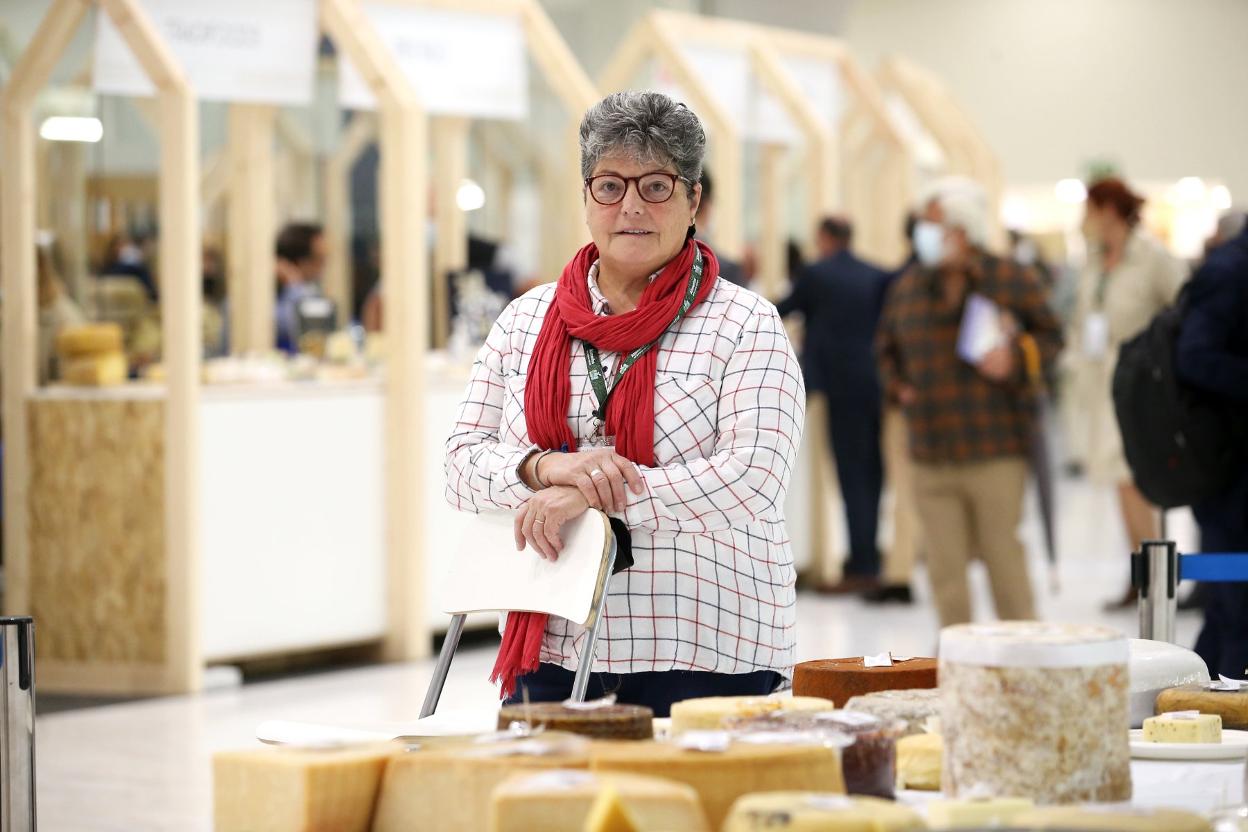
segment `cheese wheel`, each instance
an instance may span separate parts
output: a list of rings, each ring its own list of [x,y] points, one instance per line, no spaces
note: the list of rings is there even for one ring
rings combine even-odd
[[[553,702],[503,706],[499,711],[498,730],[506,730],[514,722],[524,722],[535,728],[567,732],[600,739],[625,739],[636,740],[653,738],[653,711],[647,707],[632,705],[614,705],[591,708],[576,708]]]
[[[1153,715],[1158,696],[1165,690],[1185,685],[1205,685],[1210,679],[1206,663],[1195,652],[1167,642],[1138,639],[1129,639],[1130,712],[1130,727],[1140,727],[1145,719]]]
[[[941,731],[945,741],[942,788],[948,797],[1028,797],[1040,805],[1126,802],[1132,797],[1128,730],[1128,647],[1126,638],[1110,628],[1026,621],[951,626],[942,630],[940,646]]]
[[[588,825],[595,810],[603,815],[595,821],[602,827],[619,826],[621,817],[642,830],[688,830],[692,832],[708,832],[709,828],[696,792],[688,785],[655,777],[622,773],[592,772],[581,770],[551,770],[513,775],[496,788],[491,798],[489,829],[493,832],[581,832]],[[596,804],[605,791],[608,795],[602,807]]]
[[[1051,807],[1035,810],[1016,816],[1012,823],[1019,828],[1054,830],[1079,830],[1083,832],[1213,832],[1210,823],[1198,815],[1182,811],[1163,809],[1146,809],[1107,807]]]
[[[940,693],[937,688],[930,689],[916,689],[880,691],[853,697],[845,704],[845,710],[869,713],[887,720],[895,720],[904,723],[906,735],[915,735],[923,733],[929,728],[929,721],[940,716]]]
[[[798,664],[794,669],[793,690],[795,696],[821,697],[833,701],[837,707],[844,707],[852,697],[885,690],[932,688],[937,687],[937,661],[930,658],[915,658],[886,667],[865,667],[863,657],[809,661]]]
[[[407,832],[415,828],[425,832],[454,832],[488,829],[491,794],[498,786],[513,774],[544,769],[583,769],[587,767],[589,742],[583,738],[565,734],[550,733],[533,738],[477,744],[439,746],[398,756],[389,764],[382,786],[372,832]]]
[[[897,742],[897,778],[899,788],[920,790],[939,791],[941,787],[944,750],[942,736],[935,734],[921,734],[903,738]]]
[[[1248,689],[1235,692],[1212,691],[1201,685],[1194,684],[1177,687],[1163,691],[1156,698],[1156,713],[1195,710],[1205,714],[1215,714],[1221,717],[1224,729],[1248,730]]]
[[[832,709],[832,705],[828,699],[806,697],[760,696],[739,696],[735,697],[709,697],[686,700],[673,704],[671,708],[671,734],[675,736],[686,731],[697,730],[721,730],[726,719],[737,717],[752,717],[780,711],[819,711]]]
[[[61,330],[56,337],[56,353],[63,358],[75,358],[122,352],[124,348],[123,330],[117,323],[94,323],[67,327]]]
[[[927,828],[919,815],[909,808],[886,800],[867,797],[848,797],[834,794],[807,792],[775,792],[746,795],[734,802],[722,832],[771,832],[775,830],[791,830],[795,832],[910,832]]]
[[[723,751],[690,751],[670,743],[637,741],[594,743],[590,753],[590,768],[594,771],[619,771],[647,774],[685,783],[696,790],[713,829],[721,827],[733,803],[741,796],[757,792],[798,790],[845,793],[839,750],[820,744],[751,744],[735,742]]]
[[[60,376],[62,381],[68,384],[84,386],[110,386],[122,384],[127,380],[129,367],[125,355],[119,352],[113,352],[94,356],[70,359],[62,362],[60,366]]]
[[[978,829],[1011,827],[1018,816],[1034,809],[1033,801],[1014,797],[982,800],[937,800],[926,804],[925,808],[928,825],[935,830]]]
[[[378,793],[388,761],[401,752],[398,746],[388,745],[348,750],[320,751],[273,748],[218,753],[213,757],[214,829],[218,832],[304,832],[308,830],[339,830],[343,832],[369,832]]]

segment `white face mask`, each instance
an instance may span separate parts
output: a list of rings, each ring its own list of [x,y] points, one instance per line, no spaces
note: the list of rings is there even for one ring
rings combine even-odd
[[[945,231],[941,224],[924,220],[918,222],[915,226],[913,234],[913,241],[915,253],[920,263],[929,268],[939,265],[945,255]]]

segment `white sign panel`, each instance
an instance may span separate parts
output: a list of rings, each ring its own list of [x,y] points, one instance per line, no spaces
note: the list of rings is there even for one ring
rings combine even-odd
[[[789,117],[783,104],[769,92],[754,75],[748,53],[742,50],[697,43],[681,45],[681,50],[692,66],[697,76],[740,128],[745,139],[763,142],[792,145],[801,143],[801,135]]]
[[[845,98],[845,86],[839,67],[827,61],[796,56],[782,56],[781,62],[804,96],[832,129],[836,132],[846,109]]]
[[[195,94],[203,100],[299,105],[306,105],[313,99],[318,38],[318,4],[314,0],[139,0],[164,41],[187,74]],[[154,96],[154,86],[108,16],[101,10],[98,14],[94,61],[94,84],[97,92],[136,96]]]
[[[518,120],[528,115],[528,67],[523,28],[518,16],[485,15],[468,12],[387,4],[365,5],[366,14],[385,43],[389,46],[407,77],[411,80],[426,111],[435,114]],[[351,109],[376,109],[376,101],[366,82],[340,51],[339,105]]]

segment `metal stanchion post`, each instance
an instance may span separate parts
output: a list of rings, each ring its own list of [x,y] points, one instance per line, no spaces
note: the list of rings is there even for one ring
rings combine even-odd
[[[1171,541],[1143,541],[1140,552],[1134,556],[1135,567],[1134,582],[1140,593],[1140,638],[1171,642],[1175,642],[1175,624],[1177,609],[1178,557],[1175,543]]]
[[[34,832],[36,824],[34,737],[35,725],[35,700],[33,619],[29,617],[0,617],[0,832]]]

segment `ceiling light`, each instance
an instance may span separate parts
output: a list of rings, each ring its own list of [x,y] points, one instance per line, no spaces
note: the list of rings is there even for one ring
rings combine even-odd
[[[456,197],[456,203],[460,210],[467,212],[477,210],[483,207],[485,203],[485,193],[481,186],[471,179],[465,179],[459,186]]]
[[[1075,204],[1085,202],[1087,195],[1087,191],[1083,182],[1077,179],[1070,178],[1061,180],[1055,185],[1055,195],[1058,200],[1065,203]]]
[[[102,123],[98,118],[88,117],[52,116],[44,120],[40,128],[40,137],[46,140],[57,141],[95,143],[101,140],[103,133]]]

